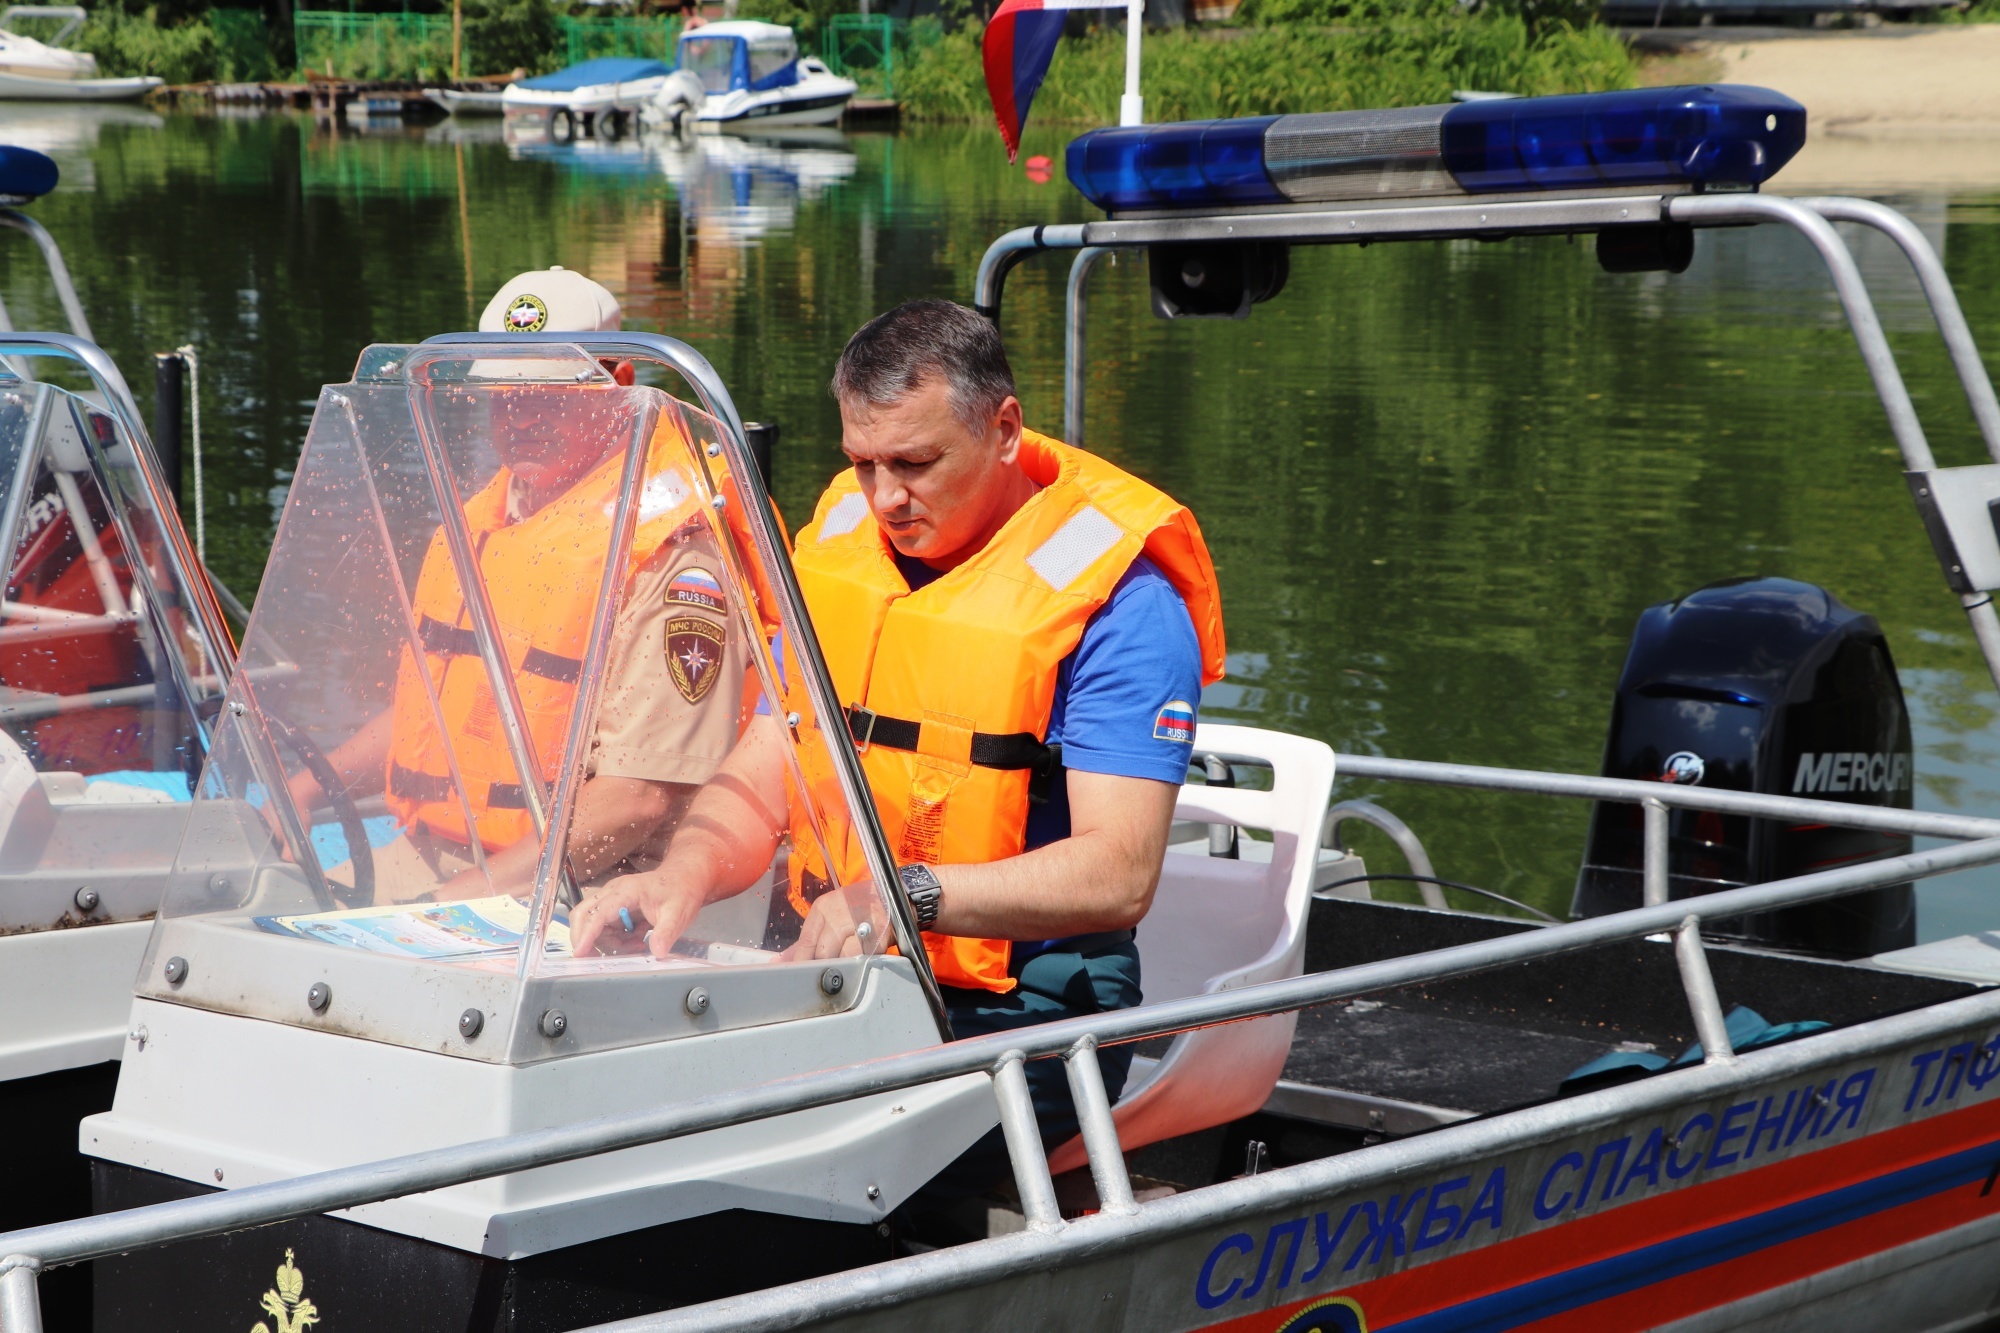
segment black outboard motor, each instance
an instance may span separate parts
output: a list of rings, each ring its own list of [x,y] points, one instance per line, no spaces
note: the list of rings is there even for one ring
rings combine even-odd
[[[1617,690],[1603,767],[1605,776],[1906,808],[1912,803],[1912,742],[1907,710],[1887,644],[1878,623],[1816,586],[1779,578],[1727,580],[1641,613]],[[1909,836],[1678,809],[1669,811],[1669,896],[1675,899],[1903,854],[1912,847]],[[1911,945],[1915,942],[1914,894],[1907,883],[1825,902],[1708,924],[1703,932],[1776,948],[1850,959]],[[1601,915],[1642,905],[1643,813],[1636,804],[1597,804],[1572,909],[1574,916]]]

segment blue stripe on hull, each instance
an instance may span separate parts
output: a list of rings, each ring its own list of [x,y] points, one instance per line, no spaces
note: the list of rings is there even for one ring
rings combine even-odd
[[[1730,1223],[1667,1240],[1389,1326],[1396,1333],[1484,1333],[1515,1328],[1599,1301],[1651,1286],[1937,1194],[1987,1180],[1995,1168],[1995,1143],[1904,1169]],[[1587,1217],[1569,1225],[1588,1226]]]

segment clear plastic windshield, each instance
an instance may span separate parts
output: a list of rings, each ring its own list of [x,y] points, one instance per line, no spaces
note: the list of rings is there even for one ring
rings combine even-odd
[[[160,513],[142,479],[133,449],[109,416],[84,399],[49,385],[9,379],[0,384],[0,549],[8,553],[4,600],[0,602],[0,935],[141,918],[154,912],[189,814],[191,788],[205,756],[205,720],[219,703],[225,654],[209,641],[189,594],[174,578],[166,547],[178,517]]]
[[[695,73],[709,93],[724,93],[730,91],[734,79],[737,54],[743,45],[741,39],[732,37],[698,37],[683,38],[679,46],[679,68]]]
[[[507,345],[370,349],[354,382],[323,392],[245,640],[244,668],[223,712],[141,991],[491,1059],[521,1060],[841,1008],[844,983],[825,983],[828,961],[855,974],[882,941],[862,938],[859,957],[824,959],[801,927],[827,885],[802,867],[855,863],[828,854],[857,837],[791,656],[800,633],[777,597],[766,554],[784,551],[759,492],[737,486],[712,419],[655,389],[624,386],[580,349]],[[317,1011],[302,1003],[304,977],[320,977],[333,998]]]

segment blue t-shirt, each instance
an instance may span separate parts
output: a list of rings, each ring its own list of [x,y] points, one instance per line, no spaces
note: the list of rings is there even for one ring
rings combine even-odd
[[[1181,786],[1191,754],[1201,663],[1199,643],[1184,599],[1155,565],[1141,557],[1126,571],[1107,602],[1088,621],[1076,649],[1060,664],[1046,743],[1062,745],[1063,766],[1083,772],[1151,779]],[[1030,807],[1024,845],[1030,850],[1069,836],[1071,825],[1066,786],[1058,781],[1045,805]],[[897,565],[914,592],[942,576],[919,560],[897,554]]]

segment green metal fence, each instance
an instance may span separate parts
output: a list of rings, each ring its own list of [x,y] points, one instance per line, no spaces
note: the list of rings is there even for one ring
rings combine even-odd
[[[934,17],[913,22],[884,15],[837,14],[830,17],[822,35],[822,57],[833,72],[854,78],[869,92],[893,98],[896,70],[906,63],[911,53],[940,39],[942,29]]]
[[[357,79],[417,79],[445,75],[451,66],[452,20],[448,14],[362,14],[333,11],[298,10],[292,15],[299,69]]]
[[[678,16],[655,18],[619,17],[586,18],[564,17],[559,20],[566,47],[566,64],[573,65],[589,59],[604,57],[638,57],[659,59],[671,65],[675,60],[675,48],[682,24]]]

